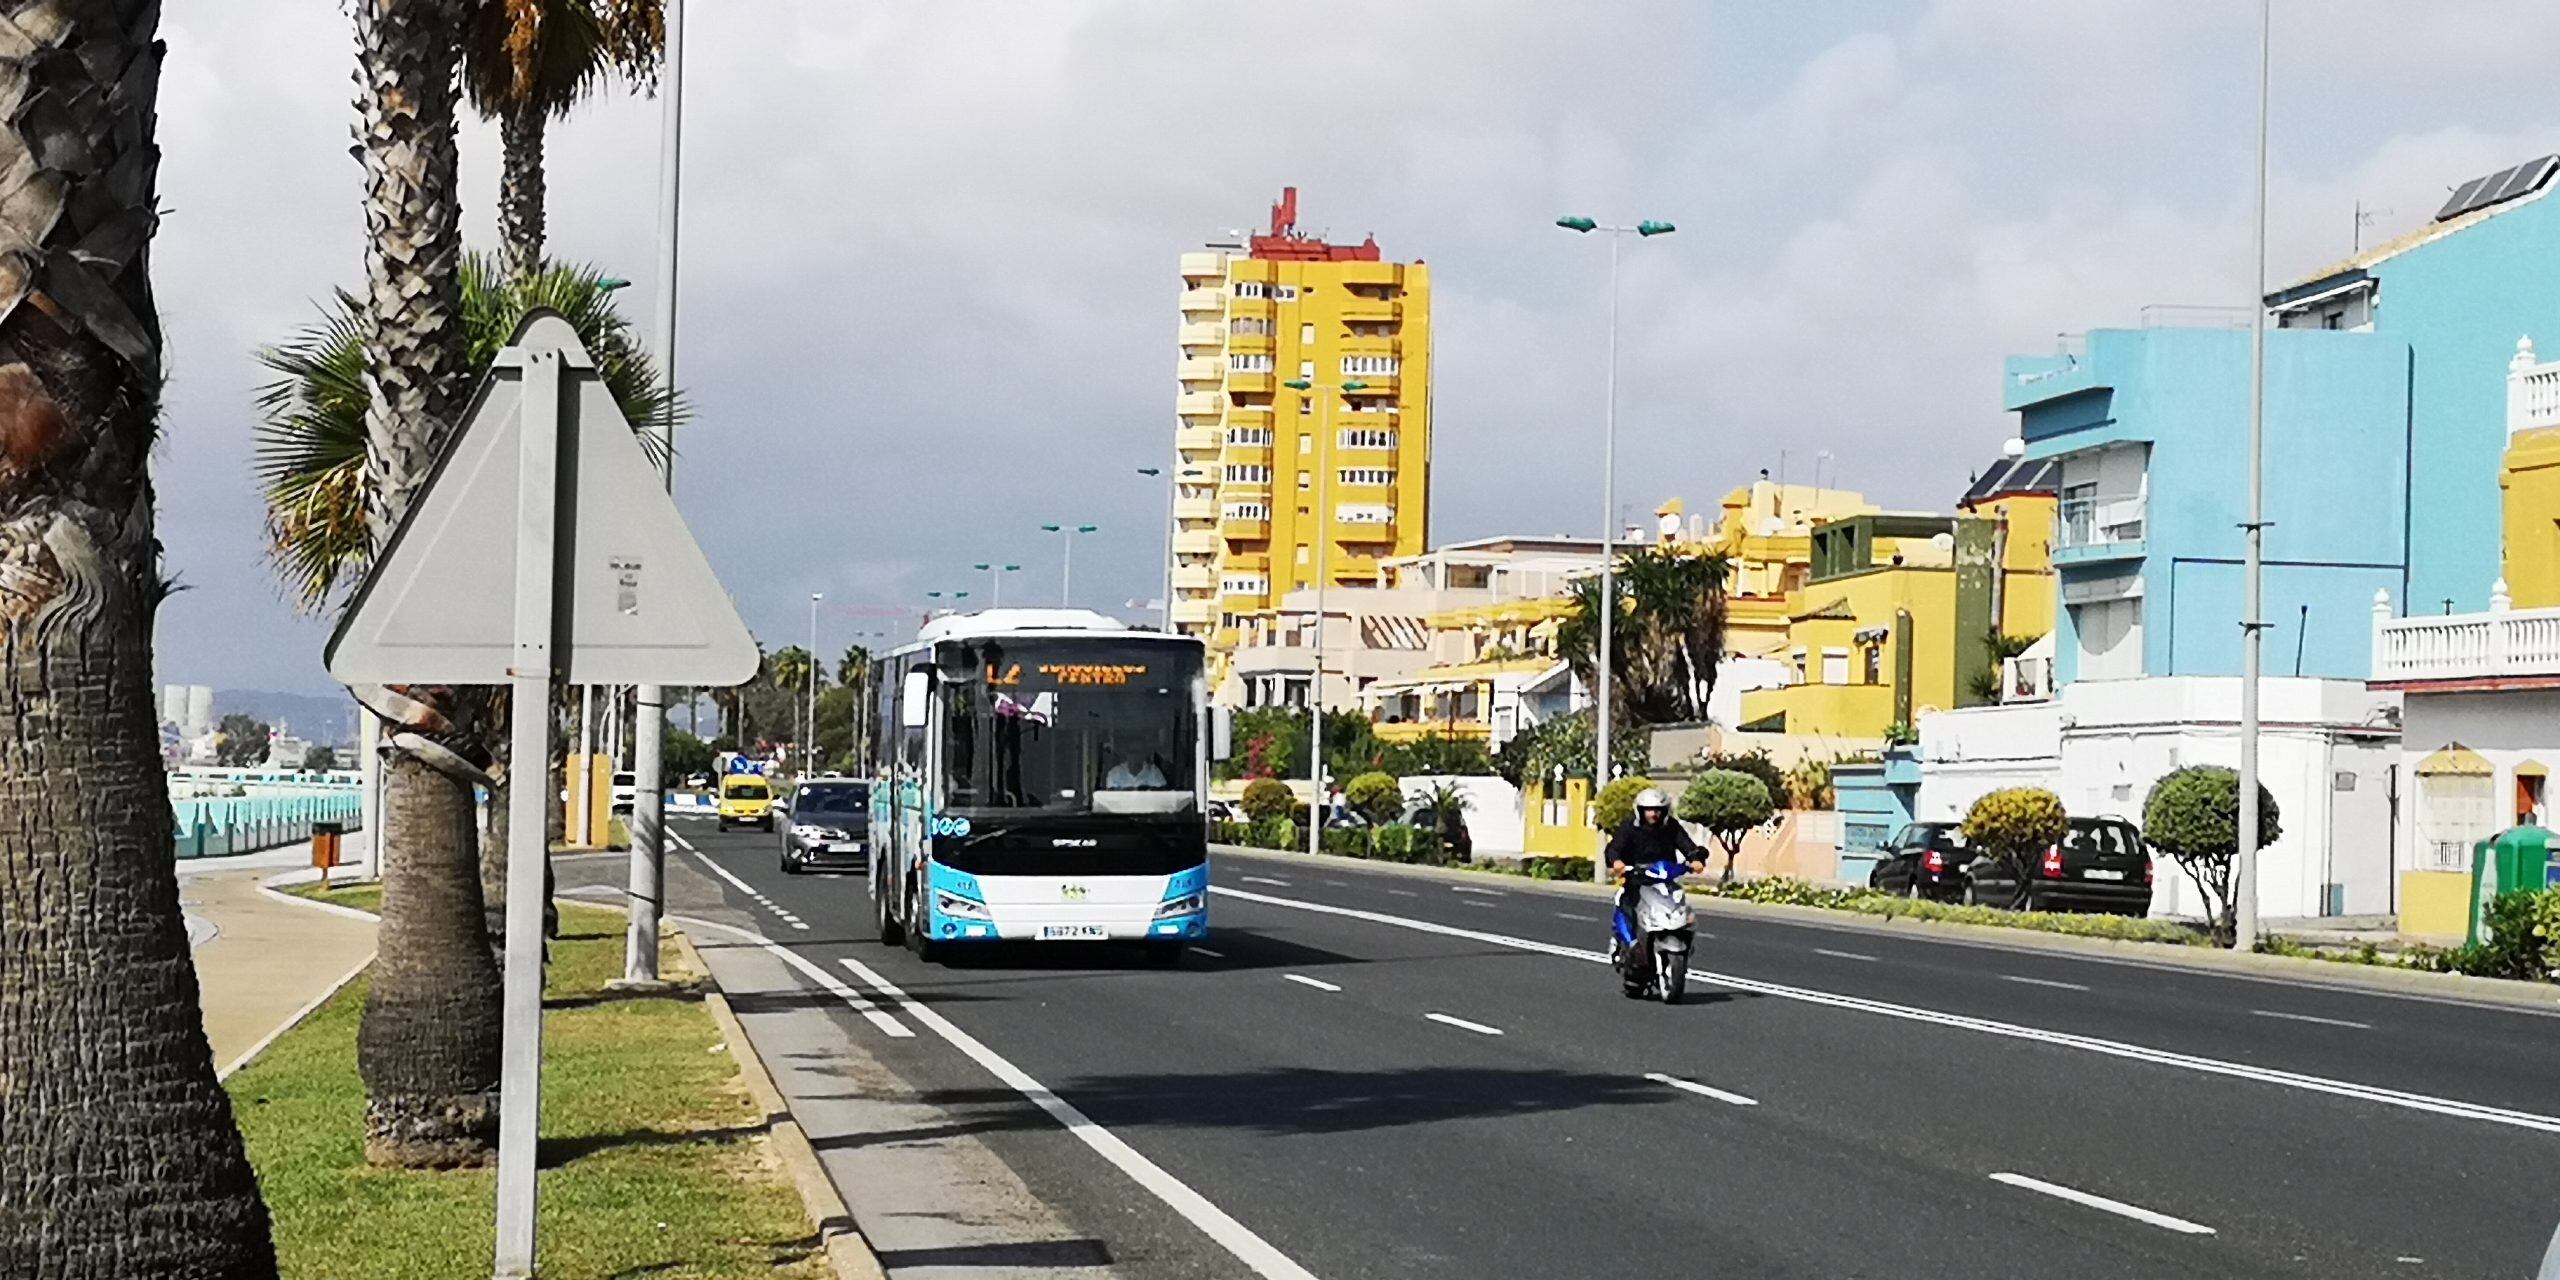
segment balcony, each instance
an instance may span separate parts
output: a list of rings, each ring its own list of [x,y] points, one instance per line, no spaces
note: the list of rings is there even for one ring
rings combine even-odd
[[[1181,311],[1186,314],[1219,313],[1223,311],[1225,300],[1224,290],[1213,287],[1200,287],[1183,290],[1179,300]]]
[[[1177,625],[1204,626],[1214,621],[1217,611],[1214,601],[1202,598],[1176,600],[1173,607],[1173,620]]]
[[[1226,339],[1226,328],[1223,323],[1207,322],[1182,323],[1177,332],[1178,345],[1186,348],[1221,347]]]
[[[1218,519],[1220,512],[1219,504],[1213,496],[1177,498],[1174,513],[1177,521],[1201,521]]]
[[[1209,416],[1219,414],[1225,406],[1225,397],[1219,391],[1184,391],[1178,394],[1176,406],[1177,413],[1186,416]]]
[[[1214,554],[1221,550],[1221,540],[1218,531],[1205,529],[1186,529],[1174,535],[1173,548],[1176,554]]]
[[[1335,308],[1340,319],[1347,322],[1392,322],[1400,319],[1402,303],[1398,301],[1385,301],[1354,296],[1342,299]]]
[[[1354,355],[1399,356],[1401,344],[1400,339],[1390,336],[1346,336],[1339,341],[1340,353]]]
[[[1336,521],[1335,534],[1338,543],[1370,545],[1394,542],[1396,536],[1394,524],[1375,522],[1352,522]]]
[[[1218,585],[1217,572],[1213,567],[1204,565],[1185,565],[1176,567],[1173,573],[1173,586],[1178,591],[1191,591],[1195,592],[1212,590]]]
[[[1177,430],[1177,449],[1185,454],[1219,451],[1223,446],[1224,434],[1219,427],[1212,425],[1184,425]]]
[[[1433,737],[1480,741],[1488,741],[1491,733],[1490,725],[1482,720],[1467,718],[1445,719],[1393,722],[1381,721],[1370,726],[1373,737],[1379,742],[1394,744],[1409,743]]]
[[[1226,369],[1224,362],[1212,356],[1185,357],[1177,364],[1177,378],[1185,384],[1217,384],[1223,379]]]
[[[2531,340],[2519,339],[2517,351],[2509,365],[2507,428],[2510,435],[2541,427],[2560,426],[2560,362],[2540,363]]]
[[[1229,317],[1256,317],[1269,318],[1275,314],[1275,302],[1269,298],[1230,297],[1226,300]]]
[[[1213,251],[1193,251],[1181,253],[1179,260],[1179,272],[1185,280],[1211,279],[1223,279],[1226,271],[1226,255]]]
[[[1227,349],[1232,352],[1269,354],[1275,350],[1275,336],[1267,334],[1230,333],[1227,338]]]
[[[2117,497],[2074,497],[2064,499],[2058,506],[2053,547],[2057,562],[2069,563],[2143,557],[2146,531],[2147,501],[2141,494]]]
[[[1254,372],[1237,372],[1231,371],[1226,374],[1226,386],[1229,391],[1241,394],[1270,394],[1275,385],[1275,375],[1270,371]]]
[[[2378,620],[2374,648],[2374,684],[2422,689],[2436,685],[2475,689],[2560,686],[2560,609],[2510,610],[2497,607],[2504,599],[2501,591],[2489,613]]]
[[[1222,518],[1217,533],[1226,539],[1247,540],[1267,540],[1271,534],[1271,523],[1266,519]]]

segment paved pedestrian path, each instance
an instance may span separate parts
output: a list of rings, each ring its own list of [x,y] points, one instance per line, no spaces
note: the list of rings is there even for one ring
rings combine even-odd
[[[295,850],[180,865],[179,887],[198,975],[205,1028],[218,1069],[225,1075],[336,989],[373,956],[376,923],[357,914],[288,898],[263,888],[262,884],[308,859],[307,850]]]

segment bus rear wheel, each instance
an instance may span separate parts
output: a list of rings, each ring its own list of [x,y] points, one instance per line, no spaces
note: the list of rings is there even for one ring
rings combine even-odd
[[[921,905],[911,894],[909,901],[908,923],[902,929],[905,945],[918,959],[930,963],[940,960],[942,948],[928,937]]]
[[[875,874],[870,888],[878,940],[883,946],[898,946],[904,942],[904,931],[889,909],[887,896]]]

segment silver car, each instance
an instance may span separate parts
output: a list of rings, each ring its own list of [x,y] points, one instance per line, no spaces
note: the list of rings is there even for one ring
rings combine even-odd
[[[783,819],[775,823],[780,833],[780,869],[788,875],[823,869],[868,870],[869,782],[857,779],[817,778],[802,783],[786,801]]]

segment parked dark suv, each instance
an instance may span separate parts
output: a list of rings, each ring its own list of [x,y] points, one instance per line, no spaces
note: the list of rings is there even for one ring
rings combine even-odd
[[[789,797],[785,819],[777,824],[781,830],[780,870],[789,875],[826,867],[856,870],[868,868],[869,783],[860,780],[820,778],[805,782]]]
[[[1914,822],[1906,825],[1883,850],[1883,858],[1871,869],[1869,885],[1876,890],[1917,899],[1955,902],[1962,896],[1966,865],[1973,859],[1964,842],[1959,822]]]
[[[2065,838],[2030,865],[2026,897],[2020,905],[2026,910],[2077,910],[2140,916],[2148,914],[2152,898],[2153,865],[2137,826],[2122,818],[2071,818]],[[2016,882],[2007,869],[1984,858],[1968,867],[1965,901],[1990,905],[2007,905],[2015,898]]]

